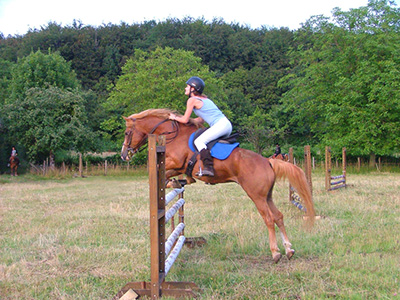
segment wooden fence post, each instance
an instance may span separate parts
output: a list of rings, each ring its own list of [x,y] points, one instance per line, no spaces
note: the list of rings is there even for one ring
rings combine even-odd
[[[79,176],[82,177],[83,177],[83,166],[82,157],[82,153],[79,153]]]
[[[326,146],[325,149],[325,185],[326,191],[329,191],[331,188],[331,148],[328,146]]]

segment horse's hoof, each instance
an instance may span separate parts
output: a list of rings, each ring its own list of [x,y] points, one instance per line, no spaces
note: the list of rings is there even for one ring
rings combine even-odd
[[[278,263],[282,256],[280,253],[277,253],[273,255],[273,259],[276,265],[277,262]]]
[[[295,253],[295,251],[296,250],[290,249],[291,250],[287,252],[286,255],[289,260],[292,258]]]
[[[174,179],[173,183],[173,187],[176,188],[182,188],[182,186],[180,182],[181,181],[179,181],[175,179]]]
[[[173,188],[173,184],[171,181],[167,183],[165,187],[166,188]]]

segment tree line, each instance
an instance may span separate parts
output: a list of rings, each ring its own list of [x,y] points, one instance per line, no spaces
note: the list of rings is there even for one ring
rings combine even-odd
[[[327,144],[338,154],[343,146],[347,147],[349,156],[364,156],[374,160],[376,156],[394,156],[399,153],[400,132],[397,125],[400,113],[399,90],[400,50],[400,11],[391,0],[370,0],[367,6],[345,11],[335,8],[330,16],[315,16],[304,22],[298,30],[265,27],[254,29],[234,23],[227,24],[221,19],[211,20],[185,18],[181,20],[172,18],[162,22],[150,21],[138,24],[105,24],[95,27],[76,21],[68,27],[52,22],[39,29],[33,29],[21,36],[0,36],[0,121],[1,163],[7,160],[11,145],[17,145],[29,161],[39,162],[48,157],[62,157],[72,150],[80,152],[113,150],[119,151],[122,141],[124,123],[122,117],[150,108],[170,108],[184,113],[186,99],[183,92],[186,80],[194,75],[204,78],[206,83],[205,93],[221,107],[241,136],[242,145],[265,155],[271,155],[274,143],[279,142],[283,149],[291,147],[301,150],[304,145],[311,144],[316,156]]]

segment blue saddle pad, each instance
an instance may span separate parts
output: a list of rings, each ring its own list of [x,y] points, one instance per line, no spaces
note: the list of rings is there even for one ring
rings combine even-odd
[[[237,142],[230,144],[217,142],[213,147],[212,146],[211,153],[212,157],[222,160],[228,158],[231,153],[235,148],[239,146],[239,143]],[[194,153],[196,150],[193,145],[193,142],[195,133],[193,133],[190,137],[188,143],[190,148]]]

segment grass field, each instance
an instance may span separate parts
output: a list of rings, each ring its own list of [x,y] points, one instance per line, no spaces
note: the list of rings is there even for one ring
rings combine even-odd
[[[187,203],[185,207],[186,236],[204,236],[208,243],[202,248],[184,248],[167,277],[167,281],[193,281],[201,288],[200,299],[400,299],[400,173],[348,174],[348,188],[326,193],[322,171],[313,173],[313,193],[317,214],[323,216],[309,233],[303,226],[302,213],[288,201],[288,182],[278,182],[274,191],[275,201],[285,216],[286,228],[296,253],[290,262],[284,256],[278,264],[274,264],[270,253],[266,228],[251,201],[236,183],[210,186],[199,183],[187,187],[185,195]],[[150,280],[150,264],[148,202],[148,179],[143,172],[133,176],[99,176],[53,180],[26,175],[15,178],[4,175],[0,177],[0,299],[111,299],[127,282]]]

